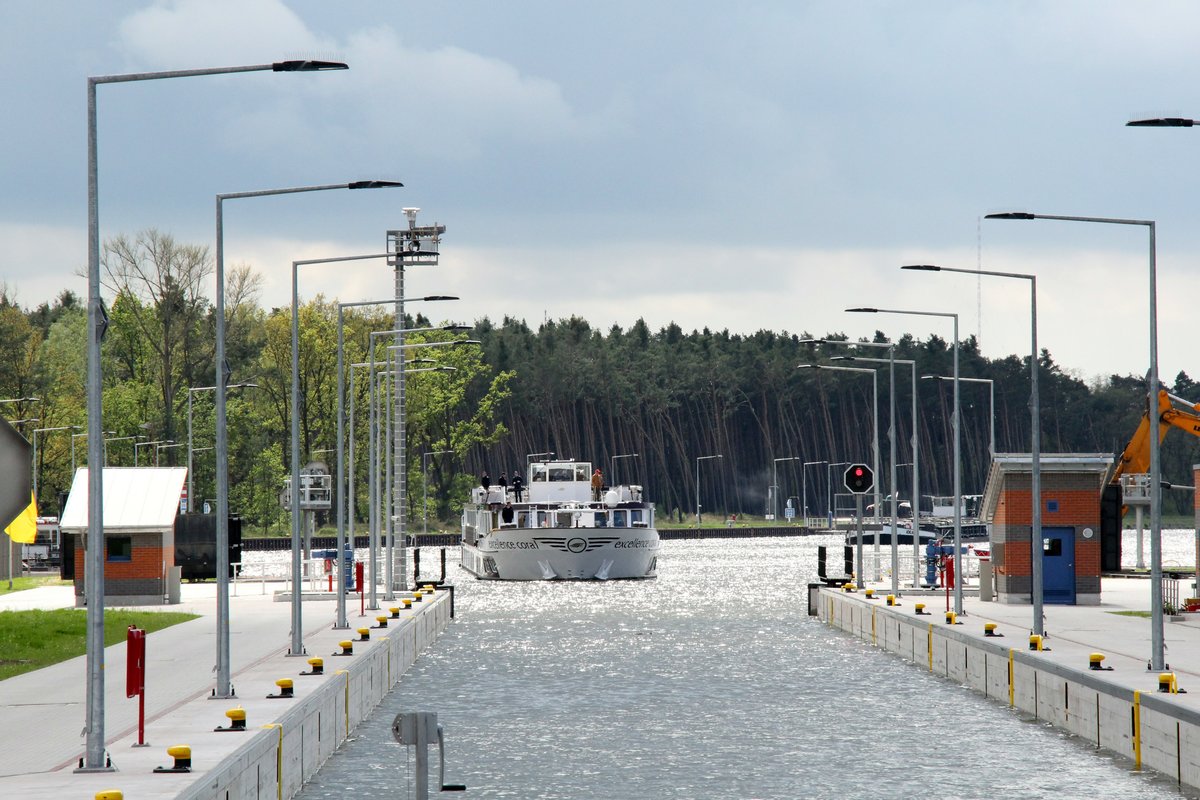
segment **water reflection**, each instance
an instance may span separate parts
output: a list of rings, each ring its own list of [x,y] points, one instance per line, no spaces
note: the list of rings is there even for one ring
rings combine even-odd
[[[449,781],[467,783],[469,798],[817,798],[872,797],[1141,798],[1179,796],[1174,783],[1131,771],[1129,763],[1100,754],[1089,746],[835,631],[806,617],[806,584],[815,573],[815,538],[665,542],[657,581],[611,583],[479,583],[459,573],[459,618],[299,797],[407,797],[410,766],[404,749],[394,744],[387,727],[398,710],[435,710],[447,732]]]

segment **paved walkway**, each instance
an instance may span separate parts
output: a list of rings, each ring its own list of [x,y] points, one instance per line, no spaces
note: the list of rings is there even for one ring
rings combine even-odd
[[[1091,652],[1105,654],[1104,666],[1114,667],[1113,672],[1098,673],[1115,684],[1147,692],[1157,692],[1159,671],[1148,671],[1151,652],[1151,620],[1147,617],[1122,615],[1122,611],[1149,611],[1151,583],[1148,578],[1107,577],[1102,579],[1101,605],[1088,606],[1044,605],[1045,657],[1057,663],[1087,670]],[[1179,687],[1190,693],[1178,696],[1181,702],[1200,711],[1200,614],[1185,614],[1164,622],[1165,662],[1177,676]],[[1032,606],[980,601],[977,596],[965,594],[961,631],[983,636],[984,622],[995,622],[1007,646],[1028,651],[1028,640],[1032,627]],[[901,586],[901,611],[911,613],[914,602],[925,602],[931,623],[943,624],[947,604],[944,591],[912,593]],[[891,591],[890,580],[867,584],[881,598]],[[1180,581],[1181,596],[1186,595],[1185,582]]]
[[[184,584],[182,604],[157,609],[198,613],[200,618],[147,635],[146,748],[137,748],[137,700],[125,698],[126,645],[122,643],[105,649],[105,731],[108,750],[117,771],[98,774],[78,774],[73,771],[84,750],[86,659],[81,657],[0,682],[0,798],[90,799],[106,788],[121,788],[128,798],[171,798],[198,776],[153,775],[155,766],[171,764],[165,748],[175,744],[192,744],[196,772],[209,768],[245,741],[241,736],[207,735],[215,726],[228,724],[224,711],[240,704],[246,708],[248,727],[257,728],[287,711],[290,706],[266,700],[265,695],[276,691],[275,678],[294,675],[307,667],[303,660],[286,656],[290,643],[290,602],[275,602],[271,584],[263,594],[256,583],[230,599],[231,676],[236,699],[212,700],[216,661],[215,584]],[[336,605],[330,600],[304,602],[304,643],[308,654],[326,656],[337,650],[337,641],[354,636],[350,631],[332,629]],[[45,587],[0,597],[0,610],[72,607],[72,587]],[[363,626],[356,598],[347,611],[351,627]],[[323,677],[297,681],[297,696]],[[205,736],[202,749],[196,739]]]

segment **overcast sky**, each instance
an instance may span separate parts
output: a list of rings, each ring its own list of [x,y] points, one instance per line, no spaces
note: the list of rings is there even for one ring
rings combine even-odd
[[[345,60],[350,71],[324,74],[252,74],[101,86],[98,90],[101,236],[155,227],[189,243],[212,244],[215,194],[381,177],[403,180],[405,189],[233,201],[225,207],[226,262],[252,264],[266,279],[264,306],[287,305],[294,259],[379,252],[407,206],[421,207],[420,222],[448,225],[441,266],[411,272],[409,294],[458,293],[457,320],[582,316],[601,329],[635,320],[751,334],[758,329],[950,337],[946,319],[843,313],[856,305],[959,313],[962,337],[976,333],[989,357],[1029,352],[1028,284],[1018,281],[899,271],[912,262],[1037,274],[1040,344],[1079,377],[1145,373],[1149,357],[1148,235],[1144,227],[980,220],[988,212],[1016,209],[1051,214],[1153,219],[1157,222],[1161,374],[1200,373],[1193,349],[1200,237],[1200,129],[1126,129],[1128,118],[1165,115],[1200,116],[1200,4],[1193,2],[1030,1],[852,2],[657,0],[650,2],[326,0],[6,0],[1,5],[0,88],[0,279],[24,307],[53,299],[64,287],[87,295],[79,270],[86,262],[86,77],[92,75],[261,63],[301,56]],[[384,266],[368,263],[307,271],[300,291],[349,301],[387,297],[393,286]]]

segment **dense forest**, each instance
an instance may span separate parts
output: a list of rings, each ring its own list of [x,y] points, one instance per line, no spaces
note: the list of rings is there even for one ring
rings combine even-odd
[[[877,367],[880,460],[886,482],[889,389],[886,365],[862,360],[887,356],[887,349],[806,342],[810,333],[684,331],[674,322],[654,331],[643,321],[602,331],[577,318],[545,322],[534,330],[521,320],[477,321],[469,334],[430,329],[408,334],[409,342],[479,339],[481,346],[427,348],[420,353],[453,370],[409,375],[407,418],[409,519],[420,520],[427,485],[430,517],[451,523],[478,473],[524,470],[530,453],[591,460],[612,481],[641,483],[663,513],[687,515],[701,502],[714,513],[763,514],[775,471],[781,500],[807,495],[809,513],[824,513],[830,462],[872,461],[873,383],[870,374],[796,367],[808,363]],[[106,241],[103,258],[105,301],[111,321],[103,343],[105,448],[109,465],[186,464],[189,408],[191,412],[196,492],[200,501],[213,496],[213,350],[212,261],[208,250],[151,230]],[[0,287],[0,399],[39,398],[0,404],[2,414],[35,440],[41,513],[56,514],[74,465],[86,466],[86,309],[81,297],[65,289],[54,302],[22,309],[10,287]],[[231,510],[242,515],[250,532],[278,531],[287,527],[278,499],[287,467],[290,418],[290,308],[261,308],[259,277],[243,264],[227,270],[227,356],[233,383],[254,384],[229,394]],[[1042,352],[1039,365],[1044,452],[1120,452],[1145,408],[1143,379],[1115,375],[1088,385]],[[986,359],[970,337],[960,344],[960,375],[994,383],[961,383],[963,492],[981,492],[987,471],[993,387],[996,452],[1029,452],[1029,358]],[[301,304],[301,430],[303,458],[332,461],[335,445],[337,302],[320,296]],[[917,382],[922,495],[951,493],[951,383],[931,378]],[[394,328],[390,308],[383,306],[345,309],[346,363],[365,362],[371,332]],[[918,376],[953,374],[953,347],[936,335],[922,342],[906,336],[895,344],[897,361],[915,361]],[[355,514],[362,521],[366,510],[367,370],[352,370],[357,454]],[[912,368],[906,362],[896,367],[897,462],[911,463]],[[1162,448],[1165,478],[1190,484],[1191,465],[1200,461],[1198,440],[1175,433]],[[453,304],[409,305],[404,328],[434,329],[455,317]],[[1165,387],[1186,398],[1200,397],[1196,384],[1182,372]],[[1167,513],[1190,511],[1191,496],[1168,492]],[[899,471],[900,496],[910,496],[911,470]]]

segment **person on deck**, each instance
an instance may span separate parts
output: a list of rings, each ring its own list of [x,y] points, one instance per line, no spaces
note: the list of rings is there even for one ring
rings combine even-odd
[[[522,500],[524,485],[522,477],[519,471],[513,471],[512,478],[512,487],[515,497],[515,501],[519,503],[523,501]]]
[[[490,489],[491,480],[487,471],[484,469],[481,473],[481,485],[485,493],[485,499]]]
[[[601,495],[603,487],[603,478],[600,469],[596,468],[591,478],[592,498],[594,502],[599,502],[601,499]]]

